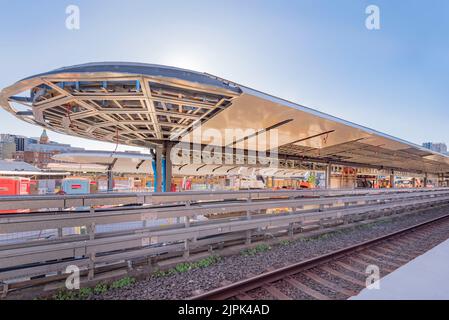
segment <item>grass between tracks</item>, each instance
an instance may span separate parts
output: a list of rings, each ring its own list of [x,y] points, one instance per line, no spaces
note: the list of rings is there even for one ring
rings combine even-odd
[[[109,290],[120,289],[128,287],[135,283],[136,279],[132,277],[124,277],[109,284],[104,282],[97,284],[94,288],[87,287],[76,290],[68,290],[64,289],[60,290],[51,298],[55,300],[82,300],[87,299],[95,295],[99,295],[107,293]],[[220,261],[221,257],[217,255],[213,255],[194,262],[181,263],[166,271],[159,270],[153,273],[153,276],[157,277],[168,276],[179,273],[183,273],[190,270],[208,267]]]
[[[245,249],[240,252],[242,256],[252,256],[257,254],[263,252],[271,250],[271,246],[270,246],[267,244],[258,244],[258,245],[252,248]]]
[[[194,269],[205,268],[217,263],[217,262],[221,261],[221,257],[217,255],[213,255],[202,259],[195,262],[189,262],[181,263],[170,269],[166,271],[159,270],[153,273],[154,276],[159,277],[168,276],[179,273],[183,273]]]
[[[59,290],[54,296],[53,294],[52,299],[57,300],[83,300],[88,298],[95,294],[103,294],[112,289],[118,289],[125,288],[135,283],[137,279],[130,277],[124,277],[109,284],[105,283],[101,283],[97,284],[94,288],[85,287],[78,290],[65,290],[67,289]]]

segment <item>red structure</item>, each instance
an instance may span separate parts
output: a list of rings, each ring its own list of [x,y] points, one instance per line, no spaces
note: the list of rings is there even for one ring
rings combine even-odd
[[[0,195],[29,195],[30,193],[30,179],[28,178],[12,178],[6,177],[8,178],[0,178]]]
[[[3,177],[5,178],[0,177],[0,196],[26,195],[30,195],[30,186],[31,182],[29,178],[15,177]],[[30,211],[25,209],[23,210],[0,210],[0,214],[17,213],[25,213]]]

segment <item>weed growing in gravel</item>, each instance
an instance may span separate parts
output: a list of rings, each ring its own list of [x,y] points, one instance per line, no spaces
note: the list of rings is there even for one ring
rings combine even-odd
[[[90,288],[81,288],[78,293],[79,299],[86,299],[92,295],[93,294],[93,290]]]
[[[271,250],[271,247],[267,244],[260,244],[252,248],[250,248],[242,250],[241,253],[244,256],[252,256],[257,254],[263,252]]]
[[[59,290],[52,298],[55,300],[77,300],[77,292],[64,290]]]
[[[190,270],[209,267],[210,266],[220,261],[221,257],[217,255],[213,255],[202,259],[195,262],[187,262],[181,263],[170,269],[166,271],[163,271],[159,270],[153,273],[154,276],[157,277],[169,276],[178,273],[182,273],[186,272]]]
[[[105,283],[98,283],[94,288],[93,290],[95,294],[102,294],[106,293],[109,289],[107,284]]]
[[[294,241],[288,240],[282,240],[278,243],[282,246],[286,246],[292,243]]]
[[[190,270],[191,270],[192,267],[190,263],[181,263],[177,265],[176,265],[174,269],[177,271],[175,272],[181,273],[186,272]]]
[[[167,275],[165,271],[160,270],[156,270],[158,271],[153,272],[153,276],[156,277],[162,277]]]
[[[73,290],[71,291],[63,289],[59,290],[56,294],[51,297],[55,300],[82,300],[87,299],[94,294],[98,294],[98,295],[106,293],[110,289],[118,289],[127,287],[131,285],[136,282],[135,278],[128,276],[115,281],[109,286],[107,283],[98,283],[94,288],[86,287],[79,290]]]
[[[121,279],[114,281],[111,285],[111,289],[118,289],[122,288],[127,287],[135,283],[135,278],[129,277],[128,276]]]
[[[220,261],[221,259],[221,257],[217,255],[213,255],[202,259],[198,261],[193,263],[193,268],[205,268],[210,266]]]
[[[60,290],[52,297],[55,300],[80,300],[89,298],[92,294],[93,292],[91,288],[80,288],[82,289],[76,291]]]

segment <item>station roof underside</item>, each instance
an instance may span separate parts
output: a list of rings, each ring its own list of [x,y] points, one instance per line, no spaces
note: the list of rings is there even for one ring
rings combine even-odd
[[[106,173],[110,167],[112,172],[124,173],[143,174],[150,175],[154,174],[152,163],[152,157],[148,155],[136,153],[99,151],[93,152],[82,151],[57,154],[51,157],[58,163],[51,163],[47,166],[53,170],[81,172]],[[172,173],[175,175],[186,176],[200,176],[209,175],[213,176],[236,175],[254,175],[273,176],[282,178],[299,177],[303,176],[306,171],[313,170],[313,168],[304,166],[295,168],[289,167],[287,163],[282,162],[278,168],[257,168],[256,166],[232,165],[196,164],[178,165],[174,165]],[[316,170],[322,170],[326,167],[317,167]]]
[[[65,170],[75,172],[106,172],[110,167],[111,171],[123,173],[148,174],[152,173],[152,157],[149,155],[135,153],[97,151],[93,152],[85,151],[80,152],[72,152],[56,154],[51,157],[55,160],[60,161],[60,163],[53,163],[49,164],[49,167],[54,170]]]
[[[194,135],[200,136],[201,144],[208,144],[208,137],[204,137],[199,133],[211,129],[225,136],[225,130],[255,130],[257,134],[277,129],[277,145],[270,144],[270,149],[276,148],[281,158],[285,156],[300,160],[397,169],[416,172],[449,173],[449,157],[429,150],[417,145],[317,111],[205,73],[157,65],[111,62],[107,63],[94,63],[63,68],[24,79],[0,91],[0,105],[21,119],[61,133],[97,140],[136,146],[149,147],[168,141],[192,141]]]

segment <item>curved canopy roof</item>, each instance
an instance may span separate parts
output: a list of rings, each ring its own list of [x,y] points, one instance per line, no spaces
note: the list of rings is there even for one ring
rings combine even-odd
[[[171,78],[176,80],[180,80],[197,83],[199,85],[215,87],[233,91],[238,93],[239,89],[230,85],[227,83],[207,74],[180,68],[151,64],[127,62],[97,62],[65,67],[44,73],[25,78],[22,81],[38,77],[48,77],[54,75],[58,76],[62,74],[76,74],[80,73],[101,74],[112,73],[121,74],[140,75],[152,77]]]
[[[277,148],[282,158],[323,162],[397,169],[421,172],[438,173],[449,172],[449,157],[423,148],[417,145],[388,135],[249,88],[205,73],[170,67],[137,63],[103,62],[66,67],[23,79],[0,92],[0,105],[21,119],[59,132],[86,138],[123,144],[147,147],[167,141],[192,141],[194,136],[200,136],[198,143],[206,144],[210,143],[210,137],[199,134],[210,129],[225,136],[225,130],[255,130],[252,136],[277,129],[277,143],[269,148]],[[227,146],[222,140],[218,145]],[[248,139],[252,134],[248,134],[243,140]],[[253,148],[246,144],[245,149]]]

